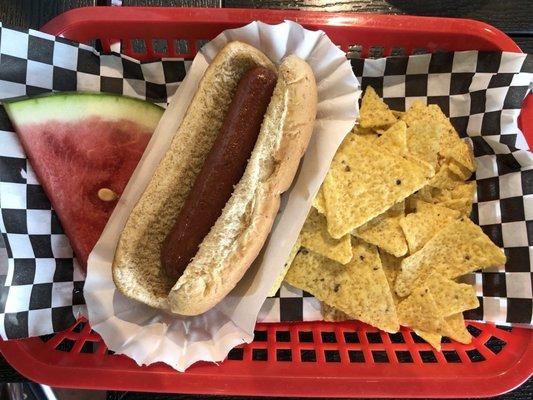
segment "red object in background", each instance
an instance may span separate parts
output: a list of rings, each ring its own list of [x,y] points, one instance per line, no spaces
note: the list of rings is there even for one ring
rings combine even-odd
[[[442,344],[442,353],[434,352],[429,344],[421,342],[406,328],[393,336],[359,322],[328,323],[324,322],[257,324],[255,342],[232,350],[228,360],[218,366],[202,363],[195,364],[185,373],[178,373],[162,363],[142,368],[126,357],[109,354],[104,343],[85,321],[79,321],[72,329],[52,336],[48,341],[36,338],[0,343],[0,349],[11,364],[23,374],[31,379],[54,386],[102,389],[221,394],[356,397],[483,397],[496,395],[515,388],[533,373],[533,331],[519,328],[500,328],[492,324],[470,323],[469,329],[475,337],[470,345],[447,342]],[[122,40],[124,52],[141,59],[168,56],[192,57],[196,53],[198,41],[211,39],[223,30],[243,25],[253,20],[274,23],[292,19],[311,29],[322,29],[345,51],[359,52],[364,57],[378,51],[387,56],[401,47],[408,55],[417,49],[438,50],[488,50],[521,51],[513,41],[495,28],[476,21],[467,20],[344,13],[336,14],[293,11],[216,9],[124,8],[92,8],[73,10],[58,17],[42,28],[47,32],[84,42],[99,38],[105,51],[111,43]],[[530,96],[522,112],[521,122],[530,143],[533,106]],[[142,41],[146,49],[145,53],[134,53],[133,48]]]

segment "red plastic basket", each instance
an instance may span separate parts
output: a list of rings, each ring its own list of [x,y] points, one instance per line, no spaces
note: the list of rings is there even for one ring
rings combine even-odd
[[[444,342],[440,354],[406,329],[394,335],[381,332],[360,322],[329,323],[322,322],[302,323],[257,324],[255,342],[232,350],[227,360],[219,366],[205,363],[197,363],[185,373],[179,373],[162,364],[140,367],[127,357],[110,354],[102,340],[83,318],[67,331],[46,337],[0,343],[0,349],[11,365],[28,378],[54,386],[103,389],[195,393],[261,395],[360,397],[486,397],[511,390],[527,379],[533,372],[533,331],[519,328],[498,327],[492,324],[471,323],[468,328],[475,337],[470,345]],[[141,60],[157,57],[193,57],[200,41],[209,40],[225,29],[240,26],[256,19],[271,23],[292,19],[311,29],[323,29],[340,48],[365,55],[378,53],[386,55],[403,51],[408,54],[418,50],[492,50],[521,51],[512,40],[491,26],[470,20],[353,14],[334,14],[292,11],[218,9],[123,8],[86,8],[67,12],[45,25],[44,31],[83,42],[99,39],[105,52],[113,42],[121,40],[123,51]],[[533,102],[530,95],[521,117],[523,129],[532,127]],[[133,51],[141,41],[146,51],[139,53]]]

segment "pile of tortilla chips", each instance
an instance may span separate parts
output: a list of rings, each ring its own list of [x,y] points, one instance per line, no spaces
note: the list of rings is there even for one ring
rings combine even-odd
[[[471,147],[462,140],[438,106],[414,102],[406,113],[391,111],[370,86],[362,99],[359,123],[347,136],[335,156],[288,262],[285,282],[310,293],[323,302],[323,315],[326,320],[335,321],[357,319],[388,332],[397,332],[401,324],[411,328],[439,351],[442,335],[469,344],[471,337],[465,326],[462,312],[479,306],[473,287],[454,281],[461,276],[479,269],[502,265],[506,260],[504,254],[469,218],[476,190],[475,182],[465,182],[476,169]]]

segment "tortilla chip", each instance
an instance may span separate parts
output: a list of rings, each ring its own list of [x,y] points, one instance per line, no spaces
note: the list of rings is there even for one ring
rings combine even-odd
[[[407,296],[412,292],[413,288],[420,285],[434,272],[440,273],[445,277],[452,279],[478,269],[500,266],[505,263],[506,258],[502,250],[491,241],[489,237],[484,234],[480,227],[474,224],[470,219],[464,217],[456,221],[449,223],[428,241],[421,250],[406,258],[402,261],[400,273],[397,278],[395,289],[398,296]]]
[[[405,214],[405,204],[403,201],[391,207],[391,208],[384,213],[376,217],[358,228],[352,232],[353,235],[362,239],[369,243],[373,244],[397,257],[401,257],[407,253],[407,243],[403,232],[400,226],[400,222]]]
[[[408,199],[407,206],[409,210],[413,209],[414,203],[418,200],[422,200],[429,203],[438,204],[445,207],[459,211],[463,216],[469,216],[471,212],[472,206],[476,191],[476,181],[471,181],[473,182],[460,183],[452,189],[441,189],[428,186],[424,187],[414,194]]]
[[[463,217],[464,216],[469,217],[472,211],[472,209],[473,199],[467,198],[463,198],[465,199],[454,199],[445,201],[440,203],[442,206],[459,211]]]
[[[452,339],[460,343],[465,344],[470,344],[472,340],[472,336],[467,329],[464,318],[462,313],[458,313],[447,317],[445,319],[449,327],[449,332],[448,336]]]
[[[401,119],[405,121],[409,127],[416,121],[430,121],[441,124],[445,127],[441,132],[440,139],[439,154],[446,159],[454,158],[452,157],[453,152],[458,150],[462,152],[463,149],[456,149],[455,146],[460,142],[462,142],[454,127],[438,105],[433,104],[426,106],[421,101],[415,101]],[[460,164],[463,161],[468,162],[464,155],[457,155],[460,160],[456,159]],[[470,164],[464,166],[468,167]]]
[[[383,151],[367,144],[356,135],[349,134],[334,157],[332,164],[323,184],[328,230],[331,236],[335,238],[341,237],[386,211],[393,205],[401,201],[417,190],[424,186],[435,173],[429,164],[424,165],[394,154]]]
[[[349,320],[353,320],[355,318],[350,318],[347,314],[335,308],[330,306],[323,302],[321,302],[321,310],[323,318],[324,321],[331,322],[340,322]]]
[[[353,129],[352,128],[352,133],[362,136],[366,136],[370,138],[376,139],[378,135],[377,134],[372,128],[364,128],[359,125],[355,125]]]
[[[440,146],[440,139],[441,133],[444,129],[443,125],[437,122],[429,121],[413,121],[406,132],[407,140],[407,145],[409,153],[415,157],[424,161],[436,168]]]
[[[443,164],[437,172],[428,183],[429,186],[438,188],[443,189],[447,189],[449,190],[454,188],[458,185],[462,183],[462,179],[453,173],[452,173],[448,164]]]
[[[312,207],[300,233],[299,238],[302,246],[310,250],[343,264],[348,263],[352,257],[352,251],[350,235],[348,234],[339,239],[335,239],[330,236],[327,231],[327,225],[326,218]]]
[[[469,179],[473,172],[469,170],[465,167],[453,160],[450,160],[448,164],[451,172],[458,176],[459,177],[463,180],[465,180]]]
[[[470,284],[458,283],[450,279],[444,277],[437,273],[433,273],[426,281],[424,286],[428,288],[434,299],[438,310],[442,316],[447,317],[454,314],[479,307],[479,302],[475,290]]]
[[[430,203],[434,203],[435,201],[434,197],[435,195],[435,188],[434,188],[430,186],[425,186],[412,195],[412,199],[417,200],[421,200]]]
[[[439,312],[434,299],[428,288],[420,287],[414,290],[409,296],[398,304],[397,309],[398,318],[401,325],[422,331],[446,336],[449,332],[449,328],[443,316]]]
[[[442,202],[450,200],[459,199],[469,199],[473,200],[475,196],[477,188],[477,185],[475,181],[470,181],[472,182],[461,183],[451,189],[446,189],[434,190],[432,193],[435,202]]]
[[[395,117],[399,119],[400,118],[406,113],[402,111],[392,110],[391,111]]]
[[[276,279],[269,292],[267,297],[271,297],[275,296],[282,283],[287,272],[301,246],[299,239],[298,239],[291,250],[290,254],[286,261],[282,270]]]
[[[400,267],[402,258],[397,258],[390,254],[385,251],[379,251],[379,253],[383,269],[389,285],[395,305],[401,300],[396,294],[394,290],[396,278],[400,271]]]
[[[389,108],[377,94],[371,86],[367,86],[362,101],[360,111],[360,125],[364,128],[378,127],[396,123],[396,118]]]
[[[389,150],[393,153],[398,154],[405,156],[407,153],[407,135],[406,137],[407,128],[405,122],[401,121],[398,121],[385,131],[376,139],[375,143],[378,147]]]
[[[399,154],[403,156],[407,155],[407,147],[406,124],[402,121],[398,121],[386,129],[366,129],[363,133],[355,132],[362,138],[368,140],[368,143],[383,149],[385,149],[395,154]],[[368,130],[372,133],[367,133]]]
[[[428,332],[422,330],[414,329],[414,331],[417,335],[423,339],[439,352],[441,351],[441,345],[442,335],[434,333]]]
[[[415,100],[411,105],[407,111],[403,114],[401,118],[409,127],[416,121],[420,121],[424,120],[433,119],[429,115],[426,105],[419,100]]]
[[[317,194],[313,200],[312,205],[320,214],[324,214],[326,213],[325,208],[325,200],[322,188],[322,186],[317,193]]]
[[[412,213],[416,211],[416,202],[419,201],[415,194],[413,194],[405,199],[405,213],[408,214]]]
[[[344,312],[350,316],[388,332],[398,332],[399,326],[393,300],[376,248],[360,240],[353,239],[353,257],[350,263],[343,265],[313,252],[304,249],[297,254],[285,278],[289,284],[313,294],[318,299]]]
[[[456,161],[456,162],[472,172],[476,171],[476,166],[474,157],[473,152],[469,144],[465,141],[460,139],[458,140],[454,140],[453,145],[449,152],[450,158]]]
[[[398,222],[405,236],[409,249],[411,255],[419,250],[441,229],[448,224],[460,217],[460,211],[449,209],[439,205],[428,203],[418,200],[416,203],[416,212],[409,214]]]

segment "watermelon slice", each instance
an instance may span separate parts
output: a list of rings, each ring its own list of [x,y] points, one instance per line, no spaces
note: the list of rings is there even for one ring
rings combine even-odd
[[[163,112],[162,108],[141,100],[103,93],[62,93],[3,104],[37,176],[59,218],[65,232],[81,265],[85,268],[88,256],[98,239],[122,192],[142,155]]]

